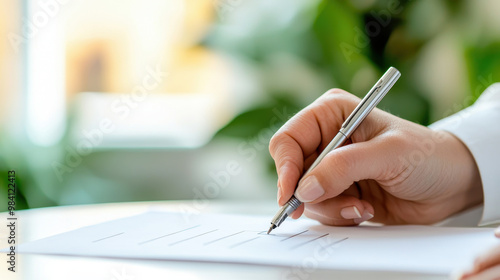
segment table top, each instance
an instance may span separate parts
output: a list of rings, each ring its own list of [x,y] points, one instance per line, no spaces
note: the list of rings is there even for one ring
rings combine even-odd
[[[0,267],[0,279],[86,279],[126,280],[153,279],[227,279],[385,279],[448,279],[447,277],[431,275],[411,274],[395,272],[338,271],[311,268],[266,266],[243,264],[146,260],[119,259],[86,257],[20,254],[16,257],[16,273],[8,271],[5,261]],[[202,208],[193,208],[193,201],[164,201],[162,202],[139,202],[65,206],[33,209],[16,212],[17,222],[16,243],[24,243],[90,225],[134,215],[153,210],[162,211],[184,211],[188,209],[201,209],[206,213],[262,214],[272,216],[277,208],[274,201],[261,201],[257,202],[247,201],[206,201]],[[0,247],[5,248],[7,245],[8,227],[0,226]],[[0,219],[6,226],[8,214],[0,212]]]

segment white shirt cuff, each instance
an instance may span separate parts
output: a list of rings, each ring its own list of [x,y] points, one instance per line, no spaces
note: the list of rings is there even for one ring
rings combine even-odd
[[[451,116],[437,122],[428,127],[434,130],[442,130],[447,131],[453,134],[457,137],[467,146],[474,158],[478,167],[482,182],[484,199],[484,206],[480,225],[496,223],[500,222],[500,209],[499,205],[500,201],[500,82],[486,89],[478,100],[471,106]]]

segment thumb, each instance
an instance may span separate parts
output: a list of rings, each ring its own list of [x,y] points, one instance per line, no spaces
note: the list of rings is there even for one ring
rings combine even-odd
[[[355,182],[366,179],[382,180],[385,177],[389,170],[395,170],[390,168],[391,162],[396,162],[391,160],[394,149],[389,144],[378,137],[365,142],[355,143],[338,148],[328,153],[318,165],[300,180],[295,195],[301,202],[317,203],[339,195],[351,186]]]

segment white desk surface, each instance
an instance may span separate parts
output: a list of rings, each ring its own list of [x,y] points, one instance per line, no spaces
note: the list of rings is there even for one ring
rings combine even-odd
[[[17,272],[13,273],[7,270],[6,256],[1,258],[0,273],[0,279],[46,279],[57,280],[78,279],[132,280],[153,279],[296,279],[381,279],[387,280],[394,279],[449,279],[445,277],[439,276],[383,272],[336,271],[313,269],[234,264],[168,261],[97,258],[39,255],[18,255],[16,259]],[[138,214],[150,210],[178,210],[182,206],[190,207],[194,203],[190,201],[166,201],[162,202],[139,202],[70,206],[43,208],[20,211],[16,212],[18,226],[16,238],[18,243],[26,242],[35,240],[82,227],[106,221]],[[275,202],[227,202],[209,201],[204,209],[205,212],[220,213],[264,214],[272,216],[277,208]],[[7,213],[3,212],[0,216],[0,220],[4,221],[0,227],[0,247],[4,248],[8,245],[6,240],[7,232]]]

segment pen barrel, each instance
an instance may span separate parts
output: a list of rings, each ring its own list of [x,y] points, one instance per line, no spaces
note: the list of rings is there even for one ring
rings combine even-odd
[[[302,202],[301,202],[293,195],[289,201],[287,202],[291,207],[291,209],[294,209],[289,213],[286,214],[290,214],[294,211],[300,206]]]
[[[303,175],[302,178],[306,177],[310,171],[316,167],[329,152],[344,144],[347,139],[351,136],[353,132],[385,95],[399,78],[401,74],[396,68],[390,67],[382,77],[377,82],[344,122],[337,134]],[[290,199],[278,212],[273,218],[271,222],[272,226],[268,232],[269,233],[273,228],[277,227],[303,203],[296,198],[294,194]]]
[[[339,132],[343,133],[348,139],[354,131],[359,125],[366,117],[378,104],[387,93],[392,87],[401,75],[399,71],[395,67],[390,67],[385,73],[371,89],[367,95],[363,99],[353,111],[343,124]]]
[[[336,135],[327,146],[321,154],[317,157],[313,163],[307,170],[303,175],[302,178],[306,177],[310,171],[314,169],[323,159],[329,152],[337,148],[342,145],[346,142],[347,138],[342,132],[340,132],[336,134]],[[300,180],[299,183],[300,185]]]

